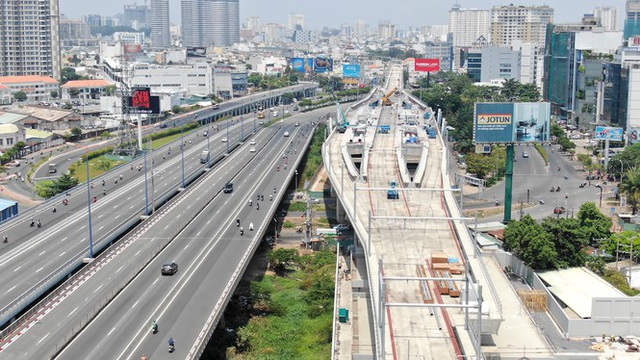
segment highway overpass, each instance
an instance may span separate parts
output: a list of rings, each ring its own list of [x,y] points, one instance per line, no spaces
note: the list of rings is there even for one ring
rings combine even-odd
[[[153,358],[162,358],[169,335],[176,339],[178,357],[196,357],[206,344],[229,297],[266,228],[274,225],[272,216],[311,134],[311,126],[307,124],[328,110],[304,114],[265,129],[256,138],[256,153],[249,151],[249,143],[240,147],[185,191],[140,225],[129,235],[77,274],[30,312],[23,323],[7,337],[0,353],[0,358],[47,358],[64,348],[59,358],[79,358],[102,357],[104,353],[119,354],[116,358],[139,358],[143,352]],[[172,277],[160,277],[160,265],[167,260],[177,260],[180,270]],[[259,193],[264,194],[265,200],[259,210],[248,206],[248,200]],[[224,183],[232,178],[236,189],[232,194],[220,193]],[[160,333],[150,337],[150,319],[157,319],[160,325]],[[234,221],[241,217],[246,233],[241,237]],[[255,231],[248,231],[248,223],[254,222]],[[76,338],[67,348],[63,347],[75,334]],[[293,126],[294,121],[300,121],[301,127]],[[285,130],[292,136],[283,137]],[[284,160],[289,164],[285,171]],[[272,193],[276,198],[269,202]]]

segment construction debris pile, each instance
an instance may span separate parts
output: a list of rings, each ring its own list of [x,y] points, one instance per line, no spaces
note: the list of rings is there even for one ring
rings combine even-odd
[[[638,337],[628,335],[623,337],[621,336],[608,336],[603,334],[603,337],[594,338],[590,347],[593,350],[601,352],[640,352],[640,341]]]

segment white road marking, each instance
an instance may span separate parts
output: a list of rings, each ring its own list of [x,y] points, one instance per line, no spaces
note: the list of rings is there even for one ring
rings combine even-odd
[[[42,252],[37,255],[40,256],[46,253],[46,251],[42,251]]]
[[[115,327],[113,328],[108,332],[107,336],[110,336],[111,334],[116,328]]]
[[[15,272],[19,270],[19,268],[20,270],[22,266],[18,266],[15,270],[12,271]]]
[[[132,306],[133,309],[139,302],[139,300],[135,302]]]
[[[94,290],[93,293],[97,293],[95,292],[99,291],[99,289],[103,287],[103,284],[102,284]]]
[[[67,253],[65,252],[63,252],[58,256],[61,257],[65,254]]]
[[[119,268],[118,269],[115,273],[117,273],[122,270],[123,266],[122,266]]]
[[[14,288],[15,289],[17,285],[14,285],[14,286],[10,288],[7,292],[11,292]]]
[[[79,308],[77,307],[72,311],[71,311],[67,317],[69,317]]]
[[[44,267],[41,267],[34,272],[36,273],[40,272],[43,268]]]
[[[154,285],[158,282],[159,278],[158,278],[151,284]]]
[[[48,333],[37,342],[37,346],[38,345],[49,336],[50,332]]]

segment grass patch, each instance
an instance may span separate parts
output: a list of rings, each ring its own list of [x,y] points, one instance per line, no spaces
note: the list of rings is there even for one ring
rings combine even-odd
[[[335,254],[329,251],[322,251],[309,255],[297,256],[288,264],[290,271],[284,276],[265,275],[260,282],[251,282],[252,313],[263,315],[252,317],[246,325],[238,329],[234,354],[228,359],[312,359],[327,359],[331,357],[331,349],[335,260]]]
[[[317,219],[316,222],[317,225],[327,227],[330,225],[329,219],[327,217],[324,217]]]
[[[282,227],[285,228],[292,228],[296,226],[296,224],[290,221],[284,221]]]
[[[288,208],[288,212],[303,212],[307,210],[306,202],[299,201],[297,202],[293,202],[289,204]]]
[[[152,140],[152,147],[154,150],[162,147],[168,144],[181,138],[182,136],[179,132],[178,134],[174,134],[164,137]],[[189,129],[191,130],[186,130],[184,131],[184,135],[185,137],[190,134],[198,130],[196,129]],[[145,145],[145,147],[149,147],[146,145],[150,139],[146,138],[142,140]]]
[[[110,160],[108,155],[102,155],[102,156],[89,160],[89,175],[91,179],[93,179],[120,165],[128,162],[128,159],[123,158],[122,160]],[[83,183],[87,181],[86,166],[86,162],[82,161],[83,162],[78,161],[73,175],[77,178],[80,183]],[[104,160],[110,161],[111,165],[108,169],[102,168],[99,164]]]
[[[545,165],[548,165],[549,163],[547,150],[540,144],[536,144],[538,143],[534,144],[535,147],[542,157],[545,163]]]

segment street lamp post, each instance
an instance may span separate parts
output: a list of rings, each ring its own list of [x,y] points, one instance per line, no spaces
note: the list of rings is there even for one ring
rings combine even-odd
[[[91,205],[92,201],[91,200],[90,174],[89,167],[89,157],[87,153],[86,162],[87,184],[88,206],[88,220],[89,242],[89,252],[90,258],[94,258],[93,247],[92,228]]]
[[[295,183],[294,183],[295,185],[294,192],[297,192],[297,183],[298,171],[296,168],[295,173]]]
[[[185,143],[184,140],[184,126],[182,126],[181,129],[181,147],[182,167],[182,187],[184,190],[185,186],[185,173],[184,154]]]
[[[226,153],[229,153],[229,119],[230,121],[229,117],[227,120],[226,135],[227,142],[226,143]]]
[[[599,207],[602,207],[603,188],[602,185],[598,184],[595,187],[599,188],[600,192],[599,199]]]

